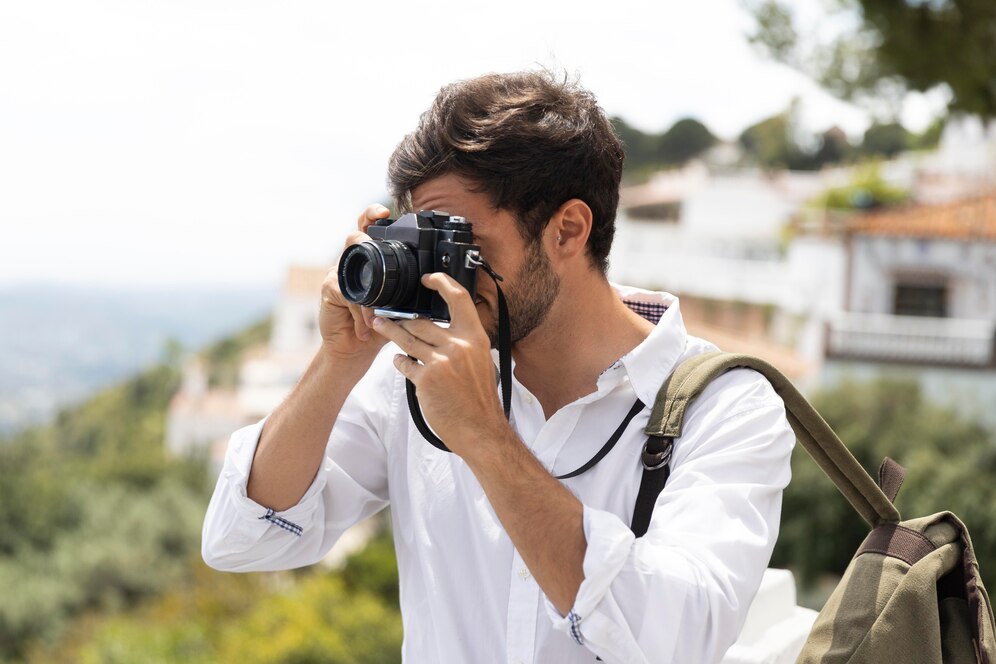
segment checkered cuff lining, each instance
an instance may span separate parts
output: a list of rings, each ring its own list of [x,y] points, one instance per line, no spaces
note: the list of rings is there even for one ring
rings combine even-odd
[[[568,613],[567,618],[570,623],[569,630],[570,635],[578,645],[584,645],[580,627],[580,625],[582,618],[572,610]]]
[[[258,518],[268,521],[293,534],[298,537],[302,536],[303,531],[302,527],[281,517],[278,517],[273,509],[267,509],[266,514]]]

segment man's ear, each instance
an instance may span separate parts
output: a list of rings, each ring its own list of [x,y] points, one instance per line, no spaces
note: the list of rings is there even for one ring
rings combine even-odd
[[[585,202],[579,199],[570,199],[561,205],[550,219],[545,235],[551,258],[567,259],[584,253],[591,230],[593,217],[591,210]]]

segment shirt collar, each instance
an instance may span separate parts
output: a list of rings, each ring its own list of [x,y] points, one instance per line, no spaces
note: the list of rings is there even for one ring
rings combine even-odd
[[[684,351],[687,339],[687,334],[680,311],[678,298],[671,294],[612,284],[613,288],[630,308],[646,317],[646,313],[658,307],[667,307],[646,339],[615,363],[613,367],[621,366],[625,370],[636,396],[648,406],[652,406],[664,381],[673,370]]]

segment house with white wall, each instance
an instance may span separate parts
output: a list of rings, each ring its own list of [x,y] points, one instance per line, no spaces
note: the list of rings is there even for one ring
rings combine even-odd
[[[236,429],[260,420],[277,407],[298,381],[320,344],[318,321],[321,286],[328,271],[323,268],[292,266],[288,271],[283,290],[275,310],[270,341],[266,344],[248,350],[240,368],[238,384],[233,388],[209,387],[202,360],[195,356],[185,362],[181,387],[172,399],[167,413],[166,448],[171,454],[181,455],[206,452],[216,470],[220,469],[229,437]]]

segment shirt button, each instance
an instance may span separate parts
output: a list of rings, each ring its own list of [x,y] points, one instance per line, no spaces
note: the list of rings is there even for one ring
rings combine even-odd
[[[530,578],[530,573],[526,567],[524,567],[519,570],[518,575],[522,580],[526,580]]]
[[[534,404],[534,399],[531,395],[527,394],[526,394],[524,398],[525,402],[530,405]]]

